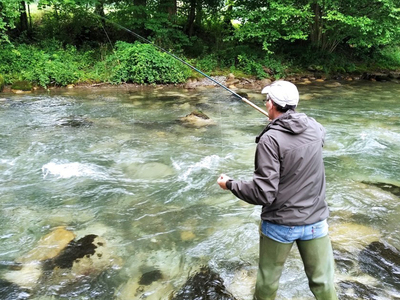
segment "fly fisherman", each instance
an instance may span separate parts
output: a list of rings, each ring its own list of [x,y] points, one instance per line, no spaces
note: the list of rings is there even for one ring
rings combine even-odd
[[[255,300],[275,300],[283,267],[294,242],[297,244],[309,282],[309,286],[316,299],[323,300],[338,299],[334,285],[334,264],[333,253],[329,236],[327,220],[329,212],[325,196],[326,183],[322,151],[325,135],[325,129],[315,120],[302,113],[294,112],[299,100],[299,94],[295,85],[286,81],[276,81],[263,89],[261,93],[266,95],[266,107],[271,121],[256,139],[255,168],[253,179],[248,181],[234,180],[222,173],[217,181],[221,188],[230,190],[235,196],[253,205],[262,205],[260,232],[259,265],[254,297]]]

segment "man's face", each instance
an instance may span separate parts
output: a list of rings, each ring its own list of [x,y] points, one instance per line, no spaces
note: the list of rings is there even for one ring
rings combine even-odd
[[[269,117],[271,120],[274,119],[274,111],[272,102],[270,97],[267,93],[265,103]]]

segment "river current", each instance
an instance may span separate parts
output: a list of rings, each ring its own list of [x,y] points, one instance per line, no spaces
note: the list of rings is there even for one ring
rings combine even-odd
[[[220,88],[201,88],[194,90],[163,87],[136,89],[116,87],[92,89],[61,89],[22,95],[0,93],[0,291],[1,299],[168,299],[173,292],[177,292],[203,265],[219,275],[227,290],[239,300],[252,300],[258,259],[258,230],[260,207],[246,204],[218,187],[215,179],[223,172],[236,179],[251,179],[253,170],[255,138],[268,122],[266,117]],[[327,130],[324,158],[326,168],[327,198],[331,212],[328,222],[336,260],[336,281],[341,299],[400,299],[400,235],[399,177],[400,161],[400,125],[399,84],[386,82],[347,82],[340,85],[327,82],[298,86],[300,93],[299,111],[317,119]],[[102,258],[108,261],[92,268],[100,268],[100,272],[72,272],[67,276],[52,276],[50,281],[29,272],[11,268],[16,261],[38,246],[39,240],[60,226],[74,233],[78,239],[92,233],[103,238],[106,245]],[[294,246],[287,262],[281,281],[277,299],[312,299],[298,252]],[[194,110],[203,111],[215,124],[203,127],[187,126],[179,120]],[[262,96],[255,90],[243,90],[255,104],[262,106]],[[28,288],[15,283],[9,273],[25,280],[40,278]],[[377,261],[373,260],[389,251],[391,256]]]

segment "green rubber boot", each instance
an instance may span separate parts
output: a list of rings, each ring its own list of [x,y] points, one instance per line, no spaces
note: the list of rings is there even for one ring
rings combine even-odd
[[[294,243],[280,243],[269,238],[262,234],[260,234],[259,257],[259,266],[254,297],[254,300],[271,300],[275,299],[279,285],[279,279],[280,279],[284,264]]]
[[[324,237],[307,241],[296,241],[300,254],[302,258],[306,274],[308,278],[310,288],[316,299],[321,300],[336,300],[338,299],[334,284],[334,261],[332,248],[329,236]]]

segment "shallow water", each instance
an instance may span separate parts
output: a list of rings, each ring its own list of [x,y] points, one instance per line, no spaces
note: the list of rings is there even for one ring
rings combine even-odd
[[[255,146],[254,139],[267,123],[267,118],[220,88],[205,88],[194,91],[158,87],[139,90],[119,88],[91,90],[80,89],[55,91],[25,95],[0,94],[0,210],[0,276],[9,272],[7,265],[35,247],[39,239],[57,226],[65,226],[79,237],[89,234],[104,236],[112,256],[117,257],[119,262],[95,277],[74,278],[68,282],[43,282],[31,290],[14,290],[22,299],[168,299],[168,295],[177,290],[203,265],[207,265],[220,274],[227,288],[239,299],[251,299],[257,266],[259,208],[241,202],[228,192],[219,189],[215,179],[222,171],[235,178],[251,179]],[[374,184],[381,183],[400,186],[400,128],[399,83],[353,82],[336,87],[322,83],[299,86],[301,96],[299,110],[318,120],[328,130],[324,152],[327,182],[327,200],[331,208],[330,227],[337,262],[336,279],[341,295],[355,295],[352,299],[360,298],[354,290],[340,290],[340,283],[344,281],[358,282],[374,290],[373,299],[399,299],[400,282],[388,282],[383,276],[359,268],[358,255],[374,239],[400,250],[399,225],[399,196]],[[294,247],[284,271],[277,299],[312,299],[298,254]],[[183,126],[178,120],[195,109],[202,111],[215,121],[217,125],[200,128]],[[258,91],[245,91],[257,105],[263,105]],[[142,276],[149,273],[158,275],[145,284],[140,284]]]

